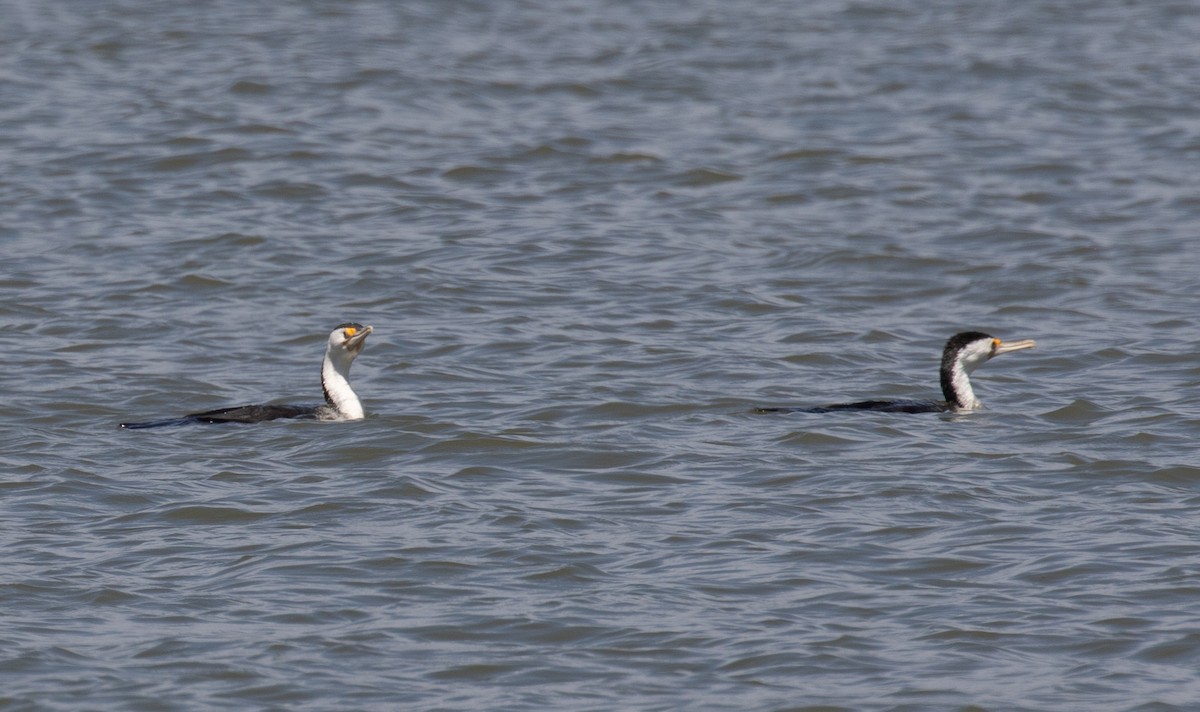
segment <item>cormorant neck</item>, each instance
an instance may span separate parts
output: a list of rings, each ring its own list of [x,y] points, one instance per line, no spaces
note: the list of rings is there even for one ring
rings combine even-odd
[[[949,405],[955,410],[973,410],[982,408],[982,404],[975,396],[969,377],[968,371],[959,360],[955,359],[943,364],[940,375],[940,382],[943,395]]]
[[[322,385],[326,402],[344,419],[355,420],[364,418],[364,412],[361,402],[351,387],[349,381],[349,370],[354,358],[343,350],[339,351],[329,348],[324,358],[322,368]]]

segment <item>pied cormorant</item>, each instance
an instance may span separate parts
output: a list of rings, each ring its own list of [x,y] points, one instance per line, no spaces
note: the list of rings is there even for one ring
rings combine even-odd
[[[975,395],[969,377],[974,370],[993,357],[1001,354],[1035,347],[1035,341],[1030,339],[1006,342],[982,332],[970,331],[954,335],[947,341],[943,351],[940,369],[940,384],[945,401],[901,400],[869,400],[835,404],[812,408],[774,407],[758,408],[755,412],[764,413],[793,412],[824,413],[839,411],[864,411],[918,413],[977,410],[983,406]]]
[[[364,417],[363,405],[349,384],[349,373],[352,363],[362,350],[367,336],[373,332],[373,327],[355,323],[342,323],[330,333],[322,365],[321,379],[325,400],[324,404],[315,406],[297,405],[252,405],[238,406],[190,414],[180,418],[146,422],[121,423],[120,428],[137,429],[193,423],[222,423],[226,422],[253,423],[279,419],[358,420]]]

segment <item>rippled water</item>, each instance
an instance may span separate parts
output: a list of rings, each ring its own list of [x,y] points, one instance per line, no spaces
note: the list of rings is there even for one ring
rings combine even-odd
[[[0,469],[0,709],[1187,710],[1200,698],[1200,483],[1196,299],[1200,217],[1200,10],[1188,3],[1061,2],[985,3],[316,2],[125,3],[5,2],[0,30],[0,314],[4,319]],[[320,400],[318,364],[328,330],[350,319],[376,327],[352,375],[370,416],[359,423],[286,422],[122,432],[116,423],[251,402]],[[987,410],[967,415],[753,415],[752,407],[874,397],[934,397],[941,342],[967,328],[1040,343],[987,364],[974,379]]]

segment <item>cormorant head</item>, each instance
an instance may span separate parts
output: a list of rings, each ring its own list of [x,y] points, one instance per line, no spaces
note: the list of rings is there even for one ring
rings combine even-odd
[[[352,361],[361,352],[367,337],[373,330],[372,326],[356,323],[344,323],[337,326],[330,334],[328,344],[328,351],[331,356],[340,355]]]
[[[981,408],[981,404],[975,397],[968,378],[975,369],[996,355],[1035,347],[1036,341],[1029,339],[1005,342],[986,333],[971,331],[954,335],[946,343],[943,354],[941,368],[941,384],[944,396],[951,406],[961,409]]]
[[[349,383],[349,373],[351,365],[362,349],[368,335],[373,331],[372,327],[356,323],[344,323],[337,326],[330,334],[321,373],[322,385],[326,401],[336,412],[339,419],[356,420],[364,417],[362,405]]]

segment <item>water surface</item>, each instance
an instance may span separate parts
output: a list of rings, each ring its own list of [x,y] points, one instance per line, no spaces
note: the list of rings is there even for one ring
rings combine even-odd
[[[0,607],[3,617],[0,707],[13,710],[262,709],[1186,710],[1200,698],[1200,531],[1196,345],[1200,12],[1185,3],[618,3],[211,3],[183,8],[133,0],[87,4],[8,2],[0,28],[0,290],[5,408],[0,417]],[[352,375],[370,416],[356,423],[301,422],[120,432],[115,424],[250,402],[319,400],[318,362],[329,329],[351,319],[376,327]],[[1040,345],[990,362],[974,379],[987,409],[968,415],[753,415],[755,405],[816,405],[844,399],[937,397],[937,358],[946,336],[970,328]]]

